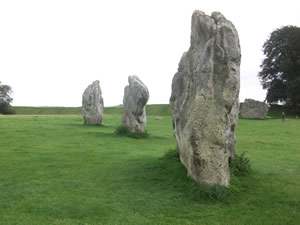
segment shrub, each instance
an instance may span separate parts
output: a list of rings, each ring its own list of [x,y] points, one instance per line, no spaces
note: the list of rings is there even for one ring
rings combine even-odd
[[[12,91],[11,87],[7,85],[2,84],[1,80],[0,82],[0,113],[5,114],[15,114],[15,113],[14,109],[13,111],[10,104],[13,100],[12,96],[11,98]]]
[[[11,106],[7,103],[0,103],[0,114],[6,114],[4,115],[12,114],[16,114],[15,110],[13,110]]]

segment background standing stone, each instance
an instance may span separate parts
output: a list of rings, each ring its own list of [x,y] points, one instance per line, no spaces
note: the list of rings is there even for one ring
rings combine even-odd
[[[200,11],[194,11],[192,19],[191,45],[188,52],[184,53],[180,61],[178,71],[173,78],[170,102],[173,113],[173,126],[181,162],[184,164],[188,171],[188,175],[200,184],[217,185],[227,186],[230,184],[229,161],[235,154],[235,136],[234,132],[236,127],[239,109],[240,65],[240,59],[241,55],[238,34],[233,24],[224,17],[221,13],[215,12],[210,16]]]
[[[131,132],[140,133],[144,133],[146,126],[146,115],[145,106],[149,98],[149,93],[147,88],[145,84],[136,76],[129,76],[128,79],[129,85],[125,87],[124,94],[123,102],[124,106],[124,113],[122,119],[122,126],[128,128]]]
[[[264,119],[264,118],[267,114],[270,106],[267,104],[263,102],[258,101],[251,99],[245,99],[241,109],[241,115],[243,118],[254,119]]]
[[[90,85],[86,88],[83,94],[82,99],[82,110],[83,114],[84,124],[93,124],[102,125],[104,110],[104,104],[102,96],[102,94],[100,86],[100,82],[97,80]]]

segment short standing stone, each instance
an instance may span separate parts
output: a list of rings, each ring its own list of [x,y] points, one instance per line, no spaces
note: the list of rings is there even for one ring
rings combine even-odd
[[[84,124],[91,124],[102,125],[104,109],[104,105],[100,85],[98,80],[96,80],[90,85],[86,88],[83,94],[82,99],[82,110],[83,114]]]
[[[147,88],[145,84],[136,76],[129,76],[128,79],[129,85],[125,87],[124,94],[123,102],[124,106],[124,113],[122,119],[122,126],[128,128],[131,132],[138,133],[144,133],[146,126],[146,115],[145,106],[149,98],[149,93]]]
[[[267,114],[270,106],[267,104],[263,102],[258,101],[251,99],[245,99],[241,109],[241,115],[243,118],[254,119],[264,119],[264,118]]]
[[[240,65],[240,59],[241,55],[238,34],[233,24],[224,17],[221,13],[215,12],[210,16],[200,11],[194,11],[192,18],[191,45],[188,51],[184,53],[180,61],[178,71],[175,75],[172,82],[172,92],[170,100],[173,114],[173,127],[181,162],[184,164],[188,171],[188,175],[200,184],[229,186],[230,182],[229,161],[235,154],[235,130],[237,122],[239,107]]]

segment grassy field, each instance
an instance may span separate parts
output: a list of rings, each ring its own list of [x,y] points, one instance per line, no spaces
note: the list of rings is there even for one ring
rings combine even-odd
[[[16,112],[17,115],[81,115],[82,111],[81,107],[29,107],[15,106],[11,108]],[[295,111],[288,109],[283,106],[279,105],[271,105],[271,106],[267,115],[269,117],[276,118],[280,118],[282,111],[286,112],[287,118],[295,118],[297,114],[300,119],[300,112]],[[164,116],[171,115],[171,110],[170,105],[166,104],[151,104],[146,107],[147,111],[147,115],[153,115]],[[105,107],[104,113],[108,115],[118,115],[122,114],[124,109],[123,106],[116,106],[112,107]],[[242,108],[243,103],[241,103]]]
[[[30,107],[14,106],[13,108],[18,116],[19,115],[81,115],[82,111],[81,107]],[[167,104],[155,104],[151,105],[147,105],[147,114],[150,115],[160,115],[162,116],[171,115],[171,109],[169,105]],[[123,113],[123,106],[115,106],[113,107],[105,107],[105,111],[104,109],[105,114],[112,115],[119,115]]]
[[[105,115],[104,126],[85,126],[80,115],[40,116],[31,115],[23,116],[0,116],[0,224],[36,225],[49,224],[164,224],[300,224],[300,119],[289,119],[283,124],[279,119],[259,120],[239,120],[237,132],[237,154],[245,152],[252,162],[252,174],[240,178],[239,183],[233,186],[239,190],[218,200],[201,198],[201,191],[193,181],[186,177],[186,170],[170,152],[177,147],[172,133],[171,116],[164,116],[162,121],[155,120],[155,116],[148,116],[148,131],[151,136],[147,139],[135,139],[114,135],[115,128],[120,124],[121,114]]]

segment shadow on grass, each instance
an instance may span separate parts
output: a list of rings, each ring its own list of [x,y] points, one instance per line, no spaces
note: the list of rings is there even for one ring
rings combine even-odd
[[[112,138],[118,138],[112,133],[108,132],[104,132],[98,131],[99,132],[94,132],[90,131],[92,132],[87,132],[84,134],[91,137],[102,138],[100,137],[105,138],[109,137]]]
[[[199,185],[193,180],[187,176],[186,168],[180,163],[178,154],[176,150],[169,150],[162,158],[148,158],[135,160],[131,163],[138,167],[139,170],[129,171],[125,174],[132,177],[135,188],[152,193],[160,193],[164,196],[171,198],[175,198],[179,197],[184,199],[188,199],[200,203],[200,202],[205,203],[226,202],[230,199],[232,199],[240,193],[242,186],[239,179],[235,176],[232,176],[231,185],[229,188],[220,186]]]
[[[147,131],[146,129],[143,133],[141,133],[131,132],[128,127],[126,127],[121,125],[117,127],[116,128],[114,133],[116,136],[123,137],[121,136],[126,137],[127,137],[135,139],[148,139],[150,135]]]
[[[148,139],[152,140],[156,140],[154,139],[159,140],[164,140],[169,138],[170,137],[165,137],[157,135],[154,134],[153,136],[152,132]]]
[[[83,129],[90,128],[108,129],[110,129],[114,128],[114,126],[108,125],[103,124],[103,125],[86,124],[83,123],[66,123],[65,125],[67,126],[79,128]]]

